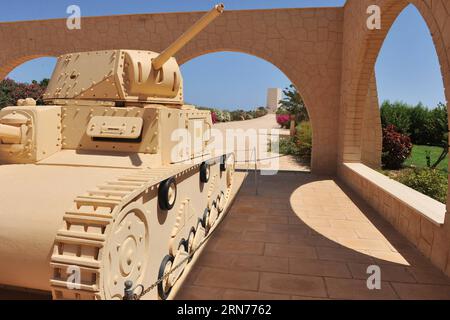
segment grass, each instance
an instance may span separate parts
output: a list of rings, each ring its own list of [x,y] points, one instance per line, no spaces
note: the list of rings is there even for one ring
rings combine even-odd
[[[443,149],[443,148],[439,147],[419,145],[414,145],[412,151],[411,156],[405,161],[404,166],[413,166],[419,168],[423,168],[427,167],[427,159],[426,161],[427,152],[430,152],[431,160],[432,165],[439,157]],[[447,172],[448,166],[448,154],[447,157],[438,165],[437,169]]]

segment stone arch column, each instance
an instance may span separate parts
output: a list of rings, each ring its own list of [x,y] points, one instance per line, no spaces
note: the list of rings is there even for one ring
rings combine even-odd
[[[344,38],[343,82],[341,114],[345,115],[341,119],[341,134],[339,158],[340,162],[366,162],[370,164],[376,164],[381,154],[381,150],[370,154],[370,149],[363,145],[369,134],[366,130],[378,130],[373,128],[378,125],[378,121],[373,117],[377,112],[378,103],[373,102],[373,98],[376,93],[371,85],[374,81],[374,67],[383,43],[394,22],[403,9],[410,4],[415,5],[426,22],[431,33],[441,67],[445,89],[450,87],[450,61],[447,52],[450,45],[450,4],[442,0],[437,0],[432,2],[421,0],[363,0],[357,1],[351,0],[347,2],[345,15]],[[366,12],[367,7],[374,4],[380,6],[382,14],[382,25],[381,30],[368,30],[366,26],[366,20],[368,16]],[[450,91],[446,89],[446,99],[450,102]]]

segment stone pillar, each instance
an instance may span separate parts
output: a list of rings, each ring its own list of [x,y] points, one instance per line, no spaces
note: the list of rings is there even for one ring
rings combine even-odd
[[[280,101],[282,98],[282,90],[278,88],[270,88],[269,90],[268,88],[267,99],[267,104],[266,106],[269,111],[270,112],[275,113],[280,106]]]

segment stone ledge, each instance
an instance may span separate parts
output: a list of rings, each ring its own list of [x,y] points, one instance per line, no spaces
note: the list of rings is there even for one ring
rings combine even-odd
[[[443,204],[390,178],[368,167],[361,163],[343,163],[343,166],[349,169],[363,178],[374,184],[397,199],[413,209],[434,224],[440,226],[444,224],[446,212],[446,206]]]

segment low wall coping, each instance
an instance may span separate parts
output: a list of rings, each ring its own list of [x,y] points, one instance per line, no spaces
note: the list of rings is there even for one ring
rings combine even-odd
[[[431,198],[388,177],[372,169],[361,163],[343,163],[343,165],[357,174],[367,180],[413,209],[433,223],[440,226],[444,224],[446,212],[446,206],[438,201]]]

